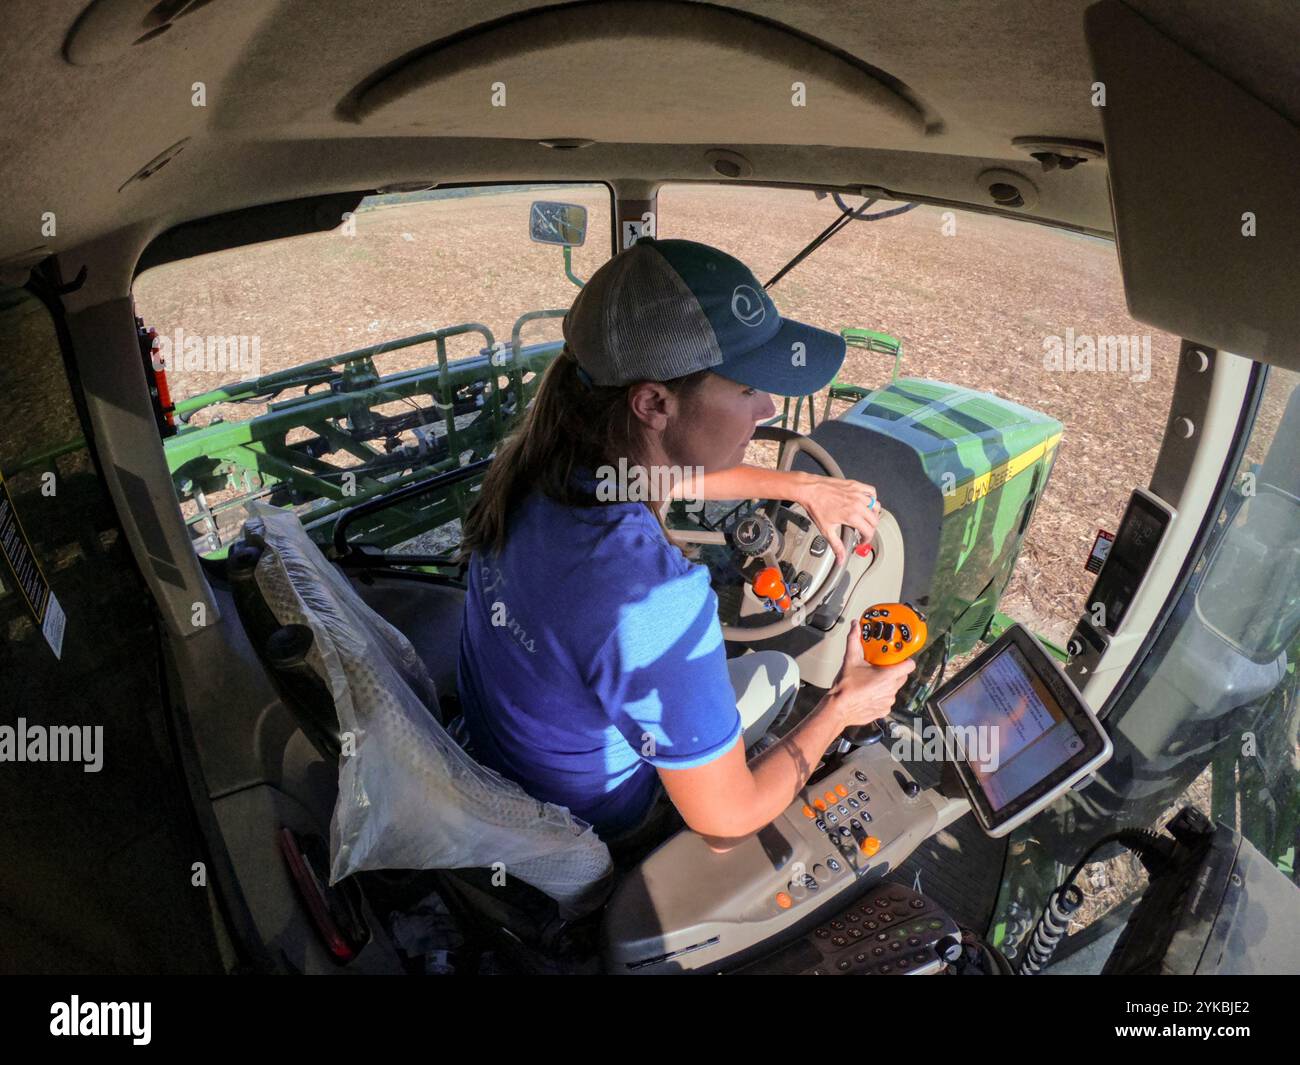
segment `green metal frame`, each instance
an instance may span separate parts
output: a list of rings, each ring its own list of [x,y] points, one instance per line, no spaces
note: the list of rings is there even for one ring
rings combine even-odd
[[[563,347],[559,341],[523,348],[521,332],[530,321],[564,315],[563,309],[525,313],[514,325],[510,347],[499,345],[486,325],[468,323],[362,348],[261,377],[224,386],[176,404],[179,432],[165,441],[166,458],[181,500],[195,503],[195,513],[186,520],[211,557],[224,555],[219,516],[257,497],[274,494],[293,503],[309,504],[301,517],[311,534],[327,540],[338,512],[409,482],[488,456],[533,395],[538,376]],[[381,547],[391,546],[465,514],[472,484],[460,484],[447,497],[388,508],[372,522],[358,524],[357,536]],[[264,400],[297,388],[303,393],[270,405],[268,410],[244,422],[217,421],[202,427],[186,424],[199,411],[222,403]],[[373,360],[380,354],[431,343],[436,347],[436,364],[380,377]],[[394,439],[399,431],[418,427],[437,448],[379,450],[371,441]],[[485,341],[478,357],[449,361],[446,345],[450,337],[476,333]],[[397,401],[408,401],[412,409],[393,416],[375,409]],[[234,491],[232,498],[210,505],[206,494],[225,488]],[[356,460],[351,466],[325,461],[325,455],[344,455]],[[289,434],[309,430],[315,437],[288,443]]]

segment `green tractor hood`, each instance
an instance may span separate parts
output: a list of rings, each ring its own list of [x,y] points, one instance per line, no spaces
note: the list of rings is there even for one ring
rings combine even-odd
[[[846,476],[876,486],[880,499],[899,524],[906,545],[902,597],[927,613],[932,635],[951,631],[953,655],[968,649],[986,632],[1009,578],[1036,503],[1046,485],[1062,434],[1062,425],[1053,418],[991,394],[929,380],[904,378],[870,393],[837,419],[821,423],[812,435],[838,458]]]

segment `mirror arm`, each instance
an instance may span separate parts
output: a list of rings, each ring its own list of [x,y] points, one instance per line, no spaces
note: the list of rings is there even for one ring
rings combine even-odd
[[[577,277],[573,272],[572,267],[572,247],[566,244],[563,248],[564,265],[566,277],[578,287],[580,288],[584,287],[585,282]]]

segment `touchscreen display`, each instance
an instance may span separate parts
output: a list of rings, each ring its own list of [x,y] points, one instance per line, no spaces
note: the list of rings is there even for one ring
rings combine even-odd
[[[992,661],[938,701],[964,757],[993,811],[998,811],[1057,770],[1085,746],[1082,739],[1051,692],[1026,661],[1019,648],[1009,643]]]

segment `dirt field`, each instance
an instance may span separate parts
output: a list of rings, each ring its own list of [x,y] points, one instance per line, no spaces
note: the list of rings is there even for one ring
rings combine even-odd
[[[1167,413],[1178,347],[1176,338],[1137,326],[1126,313],[1114,249],[1109,243],[1009,221],[956,213],[955,232],[945,233],[943,212],[926,207],[884,222],[852,224],[772,289],[782,312],[830,329],[859,326],[887,331],[903,341],[903,375],[943,380],[995,393],[1051,415],[1066,426],[1052,482],[1032,524],[1004,609],[1054,641],[1067,637],[1093,579],[1082,567],[1098,524],[1114,530],[1130,488],[1148,480]],[[142,276],[136,287],[138,312],[161,332],[258,336],[262,372],[450,324],[478,320],[506,338],[516,317],[531,309],[566,306],[575,291],[563,275],[560,250],[527,241],[527,204],[537,196],[580,202],[589,207],[589,240],[575,252],[575,273],[589,277],[609,248],[607,192],[597,187],[541,193],[515,193],[387,207],[358,214],[356,237],[332,233],[245,248],[159,268]],[[712,242],[742,259],[764,281],[836,215],[832,203],[795,191],[679,186],[661,192],[658,234]],[[1065,337],[1067,328],[1079,336],[1150,335],[1150,380],[1121,372],[1055,372],[1044,369],[1044,337]],[[851,350],[840,379],[868,386],[887,382],[891,359]],[[228,374],[177,372],[170,376],[175,397],[193,395],[230,379]],[[433,357],[430,349],[418,348],[382,356],[381,371],[422,365]],[[451,347],[452,356],[474,354],[481,340],[469,336]],[[558,323],[535,325],[528,338],[558,337]],[[255,407],[221,408],[226,418],[246,419]]]

